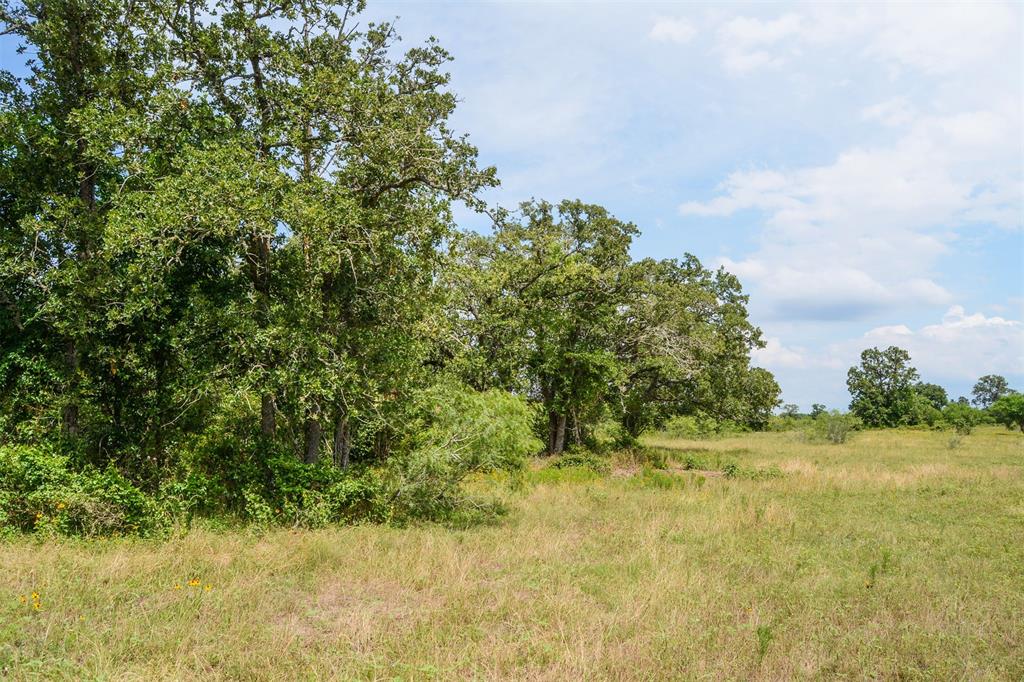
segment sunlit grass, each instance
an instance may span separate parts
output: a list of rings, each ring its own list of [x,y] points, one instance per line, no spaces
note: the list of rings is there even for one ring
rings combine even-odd
[[[507,494],[512,512],[498,524],[463,530],[427,526],[401,529],[367,525],[318,531],[279,530],[262,535],[197,530],[167,541],[28,542],[0,544],[0,677],[83,679],[592,679],[1024,679],[1024,438],[1001,429],[985,429],[949,450],[947,434],[923,432],[867,432],[840,446],[806,444],[793,434],[756,434],[714,441],[650,440],[667,453],[665,471],[621,461],[605,476],[575,469],[534,468],[519,491]],[[776,468],[783,475],[759,480],[679,467],[688,452],[713,466],[732,462],[747,471]]]

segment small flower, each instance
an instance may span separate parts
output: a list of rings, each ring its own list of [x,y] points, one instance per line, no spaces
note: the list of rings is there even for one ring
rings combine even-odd
[[[196,587],[201,585],[201,580],[197,578],[193,578],[189,580],[188,585],[192,587]]]
[[[38,601],[40,597],[40,596],[38,592],[32,592],[32,594],[31,595],[33,600]]]
[[[57,504],[57,509],[60,510],[64,509],[66,505],[62,502],[61,502]]]
[[[179,590],[183,587],[179,584],[175,584],[174,587],[175,590]]]
[[[208,584],[204,586],[204,591],[209,591],[213,588],[210,587],[212,586]]]
[[[23,595],[21,595],[20,598],[20,602],[23,604],[27,603],[27,598]]]

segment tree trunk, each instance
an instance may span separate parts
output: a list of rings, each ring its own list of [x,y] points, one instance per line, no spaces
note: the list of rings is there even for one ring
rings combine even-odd
[[[307,464],[315,463],[318,459],[319,455],[319,448],[322,437],[322,428],[315,411],[311,411],[306,421],[305,430],[305,445],[304,462]]]
[[[77,347],[73,340],[67,339],[65,346],[65,363],[69,375],[68,400],[62,409],[61,422],[63,434],[68,437],[74,438],[80,434],[79,419],[79,408],[77,392],[79,361]]]
[[[351,442],[348,418],[346,413],[342,408],[338,414],[335,425],[333,447],[333,454],[335,463],[343,469],[348,467],[351,447]]]
[[[566,415],[552,412],[549,415],[549,425],[548,454],[555,455],[559,454],[564,450],[566,430]]]
[[[265,393],[261,399],[261,433],[264,438],[272,438],[276,430],[276,407],[273,395],[269,393]]]

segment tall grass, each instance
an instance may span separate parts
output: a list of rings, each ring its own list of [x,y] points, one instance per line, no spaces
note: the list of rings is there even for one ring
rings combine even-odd
[[[122,540],[39,542],[22,540],[0,545],[0,676],[15,679],[646,679],[1023,679],[1024,671],[1024,438],[1006,431],[981,428],[950,451],[947,434],[923,432],[861,432],[844,445],[806,443],[792,434],[748,434],[706,442],[653,437],[649,442],[667,452],[663,471],[646,465],[622,474],[539,467],[517,491],[505,493],[512,511],[501,523],[458,531],[430,524],[402,529],[374,525],[265,533],[197,531],[165,541]],[[752,471],[777,469],[781,476],[727,478],[679,465],[687,453]]]

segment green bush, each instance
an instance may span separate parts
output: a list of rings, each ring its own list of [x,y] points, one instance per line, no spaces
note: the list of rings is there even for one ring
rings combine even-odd
[[[954,402],[946,405],[942,411],[942,422],[949,427],[954,429],[958,435],[963,436],[969,435],[975,426],[982,422],[983,416],[981,411],[966,405]]]
[[[159,530],[165,523],[155,500],[133,485],[115,470],[72,469],[68,458],[38,447],[20,446],[2,446],[0,450],[0,530],[59,534],[68,536],[149,535]]]
[[[597,473],[606,473],[610,468],[608,460],[602,458],[590,451],[585,449],[574,449],[563,454],[553,461],[550,466],[559,469],[573,468],[574,467],[587,468]]]
[[[523,397],[498,390],[479,392],[460,384],[441,384],[423,392],[418,398],[419,416],[408,430],[413,436],[402,453],[392,456],[386,464],[383,482],[392,520],[399,522],[415,519],[451,520],[461,516],[461,511],[500,512],[500,506],[467,495],[460,484],[469,474],[501,470],[516,472],[522,471],[527,456],[540,450],[543,444],[532,434],[533,411]]]
[[[689,439],[710,439],[748,432],[749,429],[738,423],[728,420],[718,420],[706,415],[686,415],[672,418],[666,422],[660,433],[668,438]]]
[[[996,422],[1004,425],[1009,429],[1016,429],[1024,431],[1024,394],[1017,393],[1001,396],[987,409],[991,416]]]
[[[860,420],[853,415],[843,414],[836,409],[809,421],[802,432],[805,440],[812,442],[824,442],[834,444],[843,444],[848,440],[852,432],[860,428]]]

